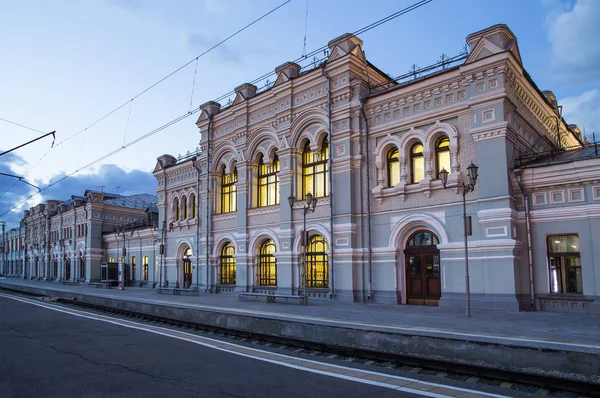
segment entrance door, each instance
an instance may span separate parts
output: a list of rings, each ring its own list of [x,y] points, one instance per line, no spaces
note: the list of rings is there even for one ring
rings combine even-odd
[[[185,252],[183,258],[183,288],[186,289],[190,288],[190,287],[192,283],[192,265],[191,260],[192,252],[190,248],[188,248]]]
[[[407,298],[407,304],[428,305],[437,305],[441,296],[440,267],[440,263],[439,250],[437,249],[438,239],[434,234],[428,231],[419,231],[412,235],[408,242],[405,252],[406,286]]]

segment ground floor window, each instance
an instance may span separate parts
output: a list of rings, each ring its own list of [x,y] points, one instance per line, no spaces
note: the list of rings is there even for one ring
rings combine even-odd
[[[558,236],[549,236],[547,240],[549,267],[550,289],[550,293],[583,293],[579,239],[577,235],[560,235]]]
[[[143,275],[142,277],[144,281],[148,281],[148,256],[144,256],[143,259]]]
[[[328,288],[328,256],[326,252],[328,248],[325,239],[321,236],[313,236],[308,242],[306,257],[307,267],[307,287],[322,288]]]
[[[221,251],[220,260],[220,284],[236,284],[236,261],[234,257],[235,253],[235,249],[232,243],[228,241],[224,246]]]
[[[257,284],[263,286],[277,286],[277,268],[276,259],[274,255],[276,250],[274,242],[271,240],[266,240],[260,247],[258,255]]]

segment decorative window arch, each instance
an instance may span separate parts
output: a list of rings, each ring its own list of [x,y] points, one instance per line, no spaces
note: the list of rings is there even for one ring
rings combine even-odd
[[[189,218],[191,219],[195,219],[197,214],[197,210],[196,197],[195,193],[190,193],[189,200]]]
[[[302,198],[305,198],[307,193],[311,193],[315,197],[323,197],[328,196],[329,192],[328,170],[329,151],[327,138],[324,138],[318,153],[318,157],[311,151],[309,142],[307,141],[304,147],[302,158]]]
[[[443,169],[451,173],[451,161],[450,144],[450,140],[447,136],[443,135],[436,140],[435,149],[436,158],[435,156],[436,166],[435,165],[436,174],[436,178],[440,178],[439,172]]]
[[[329,277],[328,270],[329,269],[328,262],[328,253],[327,255],[328,246],[326,241],[322,235],[315,235],[310,238],[308,242],[306,255],[307,273],[307,287],[318,288],[328,288]]]
[[[392,187],[396,185],[400,182],[400,169],[399,156],[399,152],[398,148],[393,148],[388,151],[387,158],[387,169],[388,187]]]
[[[277,286],[277,262],[275,256],[276,248],[272,239],[267,239],[260,245],[257,256],[257,273],[256,280],[258,285],[263,286]]]
[[[234,257],[235,253],[235,248],[232,242],[227,242],[221,250],[220,257],[220,284],[236,284],[236,261]]]
[[[271,163],[264,163],[264,155],[261,155],[258,167],[258,207],[262,207],[266,206],[275,205],[280,203],[279,180],[278,173],[280,170],[280,163],[277,155],[275,155]]]
[[[421,142],[413,144],[410,150],[411,170],[411,183],[415,184],[419,182],[424,179],[425,173],[425,161],[423,151],[423,146]]]
[[[224,167],[223,170],[221,180],[221,213],[225,213],[237,211],[237,189],[236,185],[237,181],[237,167],[230,174],[226,174],[226,170]]]
[[[188,211],[187,202],[187,198],[184,194],[181,199],[181,211],[182,209],[181,219],[184,220],[188,218]]]
[[[172,216],[173,220],[179,220],[180,216],[179,200],[178,197],[175,197],[173,201],[172,210],[173,211]]]

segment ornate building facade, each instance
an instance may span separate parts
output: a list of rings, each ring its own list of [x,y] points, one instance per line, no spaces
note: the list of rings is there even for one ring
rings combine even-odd
[[[154,174],[158,181],[158,209],[166,235],[165,278],[185,288],[196,288],[215,293],[255,291],[300,295],[306,287],[309,297],[382,303],[464,306],[466,287],[462,188],[468,181],[467,165],[477,165],[479,171],[473,192],[466,194],[471,303],[474,308],[520,310],[541,306],[538,296],[553,293],[543,281],[550,281],[545,229],[534,243],[527,239],[522,196],[514,171],[518,159],[529,153],[542,153],[584,146],[579,133],[564,123],[551,92],[541,93],[522,65],[516,38],[506,25],[497,25],[467,36],[468,54],[463,63],[398,85],[366,60],[361,39],[347,34],[329,42],[329,59],[309,71],[289,62],[276,68],[277,78],[273,86],[260,92],[250,83],[235,88],[236,99],[226,107],[214,102],[204,103],[197,125],[201,133],[200,152],[180,161],[169,155],[159,156]],[[599,266],[586,257],[587,264],[580,269],[584,282],[573,301],[583,311],[596,311],[599,282],[593,278]],[[532,274],[528,253],[532,244],[536,244]],[[315,208],[304,203],[309,192],[316,200]],[[445,170],[449,172],[446,185],[440,178]],[[305,216],[307,236],[302,237]]]

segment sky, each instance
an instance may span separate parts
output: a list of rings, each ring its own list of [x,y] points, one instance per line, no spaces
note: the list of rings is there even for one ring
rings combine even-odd
[[[344,33],[350,33],[417,2],[413,0],[293,0],[138,97],[138,94],[246,25],[280,5],[287,0],[52,0],[0,0],[0,118],[27,126],[31,130],[0,120],[0,153],[53,130],[57,139],[48,137],[0,157],[0,172],[20,176],[42,188],[55,184],[30,198],[38,190],[13,178],[0,175],[0,219],[15,227],[25,210],[48,199],[64,200],[90,189],[127,194],[156,192],[156,183],[151,173],[158,157],[166,152],[175,156],[196,150],[200,137],[196,124],[199,105],[228,93],[241,84],[273,71],[276,66],[303,56],[306,36],[306,53],[319,48]],[[407,72],[413,64],[425,66],[435,63],[443,53],[450,57],[461,52],[467,35],[497,23],[507,24],[517,37],[524,66],[541,90],[552,89],[562,106],[565,119],[584,128],[587,135],[600,132],[600,23],[600,0],[436,0],[361,35],[368,60],[393,77]],[[126,144],[185,114],[189,117],[130,146]],[[115,155],[103,157],[120,148]]]

